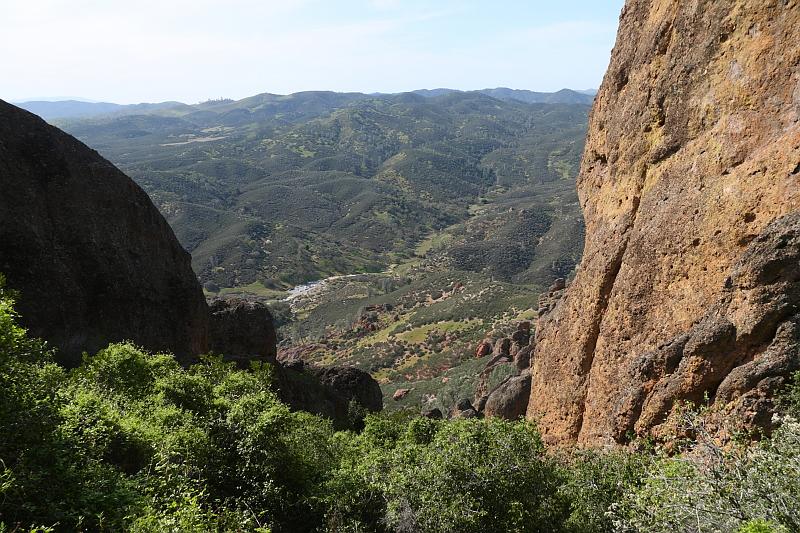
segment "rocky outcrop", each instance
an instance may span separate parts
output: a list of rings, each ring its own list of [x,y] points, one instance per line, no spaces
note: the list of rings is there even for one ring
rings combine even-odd
[[[705,393],[737,413],[744,423],[769,428],[771,417],[771,394],[784,383],[784,378],[800,368],[800,211],[773,221],[751,245],[732,269],[732,275],[726,280],[720,296],[699,321],[688,330],[655,349],[632,360],[625,375],[626,387],[614,407],[614,438],[620,442],[629,433],[655,429],[666,420],[675,401],[703,402]]]
[[[378,384],[368,373],[352,367],[316,367],[308,366],[303,370],[283,366],[279,364],[276,369],[278,396],[294,410],[302,410],[331,419],[336,429],[354,429],[362,422],[353,418],[364,414],[353,411],[354,404],[359,405],[364,412],[377,412],[383,409],[382,393]]]
[[[526,414],[531,388],[531,378],[529,370],[525,370],[521,374],[509,377],[490,392],[485,402],[483,409],[484,415],[488,417],[498,417],[510,420],[515,420],[525,416]]]
[[[487,416],[493,416],[513,420],[525,415],[529,400],[531,379],[529,369],[532,350],[531,342],[531,323],[527,321],[519,322],[511,337],[498,339],[495,343],[494,355],[487,362],[476,383],[474,409]],[[483,340],[482,345],[488,342]]]
[[[238,298],[212,300],[209,304],[210,314],[210,349],[214,352],[222,355],[227,359],[235,361],[246,368],[250,360],[258,360],[274,364],[277,362],[276,334],[271,313],[265,304]]]
[[[190,265],[190,255],[180,246],[170,227],[142,189],[95,151],[32,114],[0,100],[0,246],[0,271],[6,275],[10,287],[19,291],[18,312],[31,335],[44,338],[57,350],[57,356],[64,365],[77,365],[84,350],[93,353],[111,342],[128,340],[154,351],[168,351],[185,360],[208,349],[208,311],[202,291]]]
[[[546,443],[623,443],[630,434],[657,433],[676,399],[698,399],[706,395],[717,404],[739,409],[757,423],[765,421],[769,392],[795,366],[798,358],[794,245],[800,192],[800,7],[795,0],[742,0],[682,2],[671,0],[629,0],[623,9],[617,43],[593,109],[577,187],[587,228],[584,256],[573,282],[551,312],[544,312],[537,329],[528,417],[538,420]]]
[[[453,407],[450,412],[449,417],[452,419],[462,419],[479,418],[481,415],[468,399],[460,399]]]

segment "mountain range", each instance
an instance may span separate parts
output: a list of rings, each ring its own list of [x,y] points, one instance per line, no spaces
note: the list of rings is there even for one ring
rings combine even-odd
[[[110,114],[133,114],[174,107],[181,107],[187,105],[176,101],[168,101],[157,103],[119,104],[107,102],[96,102],[79,98],[48,98],[40,97],[13,102],[18,106],[40,116],[46,120],[54,120],[70,118],[84,118]],[[476,91],[462,91],[446,88],[414,90],[410,92],[424,96],[435,96],[457,92],[473,92],[486,94],[504,100],[517,100],[529,103],[578,103],[591,105],[596,90],[579,90],[563,89],[553,93],[503,88],[484,89]],[[374,93],[370,96],[391,96],[400,93]]]
[[[499,99],[480,92],[447,91],[436,96],[311,92],[282,96],[264,94],[242,99],[135,109],[91,118],[60,120],[59,125],[109,158],[144,187],[171,224],[182,244],[192,253],[194,269],[209,291],[246,286],[277,291],[332,275],[379,271],[412,258],[419,243],[448,228],[488,215],[507,198],[524,205],[524,198],[539,198],[540,208],[521,210],[517,217],[495,220],[494,224],[521,224],[484,244],[477,262],[463,261],[464,254],[454,250],[450,257],[467,270],[486,271],[506,281],[546,284],[576,262],[574,248],[555,253],[553,268],[532,267],[536,247],[527,247],[525,253],[503,255],[492,250],[522,248],[540,234],[521,228],[536,227],[545,232],[557,217],[576,218],[577,204],[573,189],[589,105],[570,103],[527,103],[514,98]],[[465,232],[453,245],[467,244]]]

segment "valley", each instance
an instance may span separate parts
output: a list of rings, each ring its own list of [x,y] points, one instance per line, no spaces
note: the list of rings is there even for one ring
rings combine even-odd
[[[0,533],[123,532],[383,533],[787,533],[800,531],[800,10],[798,0],[641,0],[550,3],[425,2],[285,2],[35,3],[12,0],[0,23],[6,44],[19,44],[6,58],[3,93],[81,95],[0,105]],[[608,65],[598,91],[458,90],[439,88],[400,92],[415,86],[595,86]],[[363,92],[301,91],[310,87]]]
[[[149,111],[60,120],[59,124],[121,167],[148,192],[192,257],[192,263],[208,298],[236,296],[267,303],[276,318],[281,357],[316,365],[347,364],[368,372],[381,383],[386,408],[414,410],[436,407],[446,412],[461,398],[472,398],[479,374],[490,356],[474,357],[477,344],[486,337],[498,338],[513,330],[516,321],[534,319],[539,295],[557,278],[567,278],[580,259],[584,229],[574,183],[582,150],[590,97],[569,91],[550,94],[494,91],[490,93],[449,91],[387,95],[304,93],[286,96],[260,95],[238,101],[214,101],[196,105],[157,106]],[[391,400],[397,389],[411,390],[403,399]]]

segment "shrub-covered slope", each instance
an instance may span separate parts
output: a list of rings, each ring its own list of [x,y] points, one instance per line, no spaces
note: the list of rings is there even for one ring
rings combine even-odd
[[[581,151],[588,107],[583,104],[529,104],[512,99],[500,100],[481,93],[452,92],[428,98],[413,94],[367,96],[358,94],[311,92],[286,96],[260,95],[234,102],[221,101],[63,123],[63,127],[111,159],[146,189],[172,225],[182,244],[192,253],[194,269],[208,289],[247,286],[276,289],[332,275],[380,270],[409,256],[420,241],[448,227],[470,219],[470,206],[511,189],[528,198],[546,198],[558,204],[561,192],[569,196]],[[508,280],[531,267],[531,253],[516,259],[516,263],[496,270]],[[533,220],[521,220],[517,233],[541,230],[549,215],[536,213]],[[494,268],[485,261],[469,268]]]
[[[307,531],[436,532],[639,532],[670,531],[776,533],[795,531],[800,524],[800,428],[790,417],[772,438],[757,446],[733,442],[723,448],[708,439],[689,413],[685,433],[698,439],[683,441],[685,454],[671,458],[647,446],[638,452],[586,452],[546,454],[534,423],[493,419],[438,420],[381,415],[367,416],[362,432],[333,432],[330,422],[306,413],[289,411],[276,397],[269,365],[256,364],[249,372],[212,358],[184,369],[169,355],[152,355],[130,344],[114,344],[85,359],[79,368],[68,371],[52,363],[52,352],[17,325],[11,297],[0,282],[0,531],[204,531],[303,532]],[[797,387],[789,398],[789,415],[798,415]]]

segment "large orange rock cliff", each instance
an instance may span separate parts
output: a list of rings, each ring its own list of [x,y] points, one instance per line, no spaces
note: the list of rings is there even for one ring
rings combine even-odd
[[[623,443],[635,435],[658,434],[677,400],[701,401],[706,397],[757,424],[769,425],[772,393],[800,363],[800,137],[800,3],[796,0],[628,0],[621,14],[619,32],[610,65],[594,104],[578,185],[586,226],[585,252],[575,278],[557,307],[539,321],[527,417],[538,420],[546,442],[553,444],[580,443],[590,445]]]

